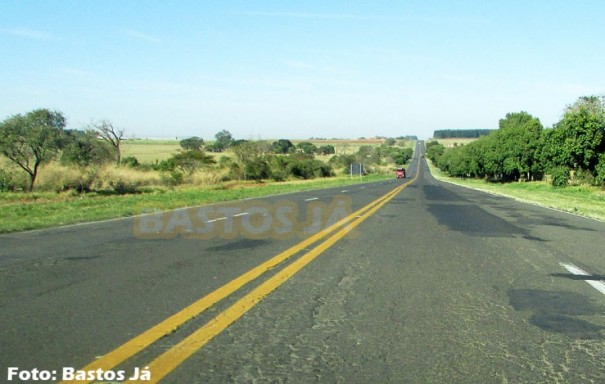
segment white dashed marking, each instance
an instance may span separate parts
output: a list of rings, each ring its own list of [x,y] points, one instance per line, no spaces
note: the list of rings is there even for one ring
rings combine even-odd
[[[572,264],[560,263],[561,266],[574,275],[591,277],[591,275],[580,268]],[[605,294],[605,283],[600,280],[595,280],[585,279],[584,281],[603,294]]]

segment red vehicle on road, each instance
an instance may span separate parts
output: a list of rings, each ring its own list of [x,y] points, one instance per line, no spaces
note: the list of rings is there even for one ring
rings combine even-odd
[[[406,177],[406,172],[405,168],[397,168],[396,171],[396,175],[397,179],[404,178]]]

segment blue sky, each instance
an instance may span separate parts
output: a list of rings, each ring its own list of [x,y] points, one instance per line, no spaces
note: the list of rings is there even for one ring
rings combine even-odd
[[[506,113],[524,110],[540,118],[547,128],[559,120],[565,107],[583,95],[605,95],[605,2],[599,0],[454,1],[91,1],[23,1],[3,0],[0,4],[0,118],[42,107],[62,111],[67,118],[69,128],[81,128],[93,121],[105,119],[126,130],[129,137],[184,137],[196,135],[210,140],[218,130],[227,129],[237,138],[256,139],[382,136],[417,135],[422,138],[430,137],[435,129],[495,128]]]

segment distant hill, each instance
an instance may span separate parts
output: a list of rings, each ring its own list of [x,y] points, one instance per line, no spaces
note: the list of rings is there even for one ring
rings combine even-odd
[[[433,138],[437,139],[454,138],[476,138],[487,135],[494,130],[488,129],[445,129],[443,130],[435,130],[433,134]]]

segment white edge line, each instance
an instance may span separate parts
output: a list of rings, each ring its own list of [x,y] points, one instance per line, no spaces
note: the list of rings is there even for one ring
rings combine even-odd
[[[561,266],[571,273],[575,275],[584,276],[591,276],[590,274],[578,267],[572,264],[559,263]],[[605,295],[605,284],[603,281],[591,280],[583,280],[601,293]]]

